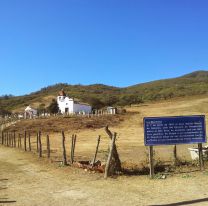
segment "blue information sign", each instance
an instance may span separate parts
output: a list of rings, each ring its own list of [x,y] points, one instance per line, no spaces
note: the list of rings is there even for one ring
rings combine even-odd
[[[144,140],[146,146],[159,145],[167,145],[184,144],[201,143],[205,143],[206,141],[206,131],[205,116],[203,115],[200,115],[196,116],[187,116],[165,117],[148,117],[144,118]]]

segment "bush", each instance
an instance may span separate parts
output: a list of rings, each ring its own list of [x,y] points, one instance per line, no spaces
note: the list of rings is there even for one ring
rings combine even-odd
[[[3,116],[7,115],[11,115],[11,112],[7,110],[0,108],[0,115]]]
[[[37,109],[38,113],[40,114],[41,113],[45,113],[46,111],[45,103],[44,105],[43,103],[39,105]]]
[[[117,104],[121,106],[129,105],[134,104],[138,104],[143,103],[143,101],[141,97],[137,95],[125,95],[120,98],[118,103]]]
[[[85,101],[91,105],[93,109],[100,109],[106,105],[99,99],[95,97],[85,97],[84,100]]]
[[[52,101],[48,107],[47,106],[47,110],[50,114],[51,113],[55,114],[58,113],[59,109],[57,102],[55,99],[52,99]]]
[[[116,96],[107,96],[106,98],[105,96],[103,102],[105,106],[112,106],[118,103],[119,102],[119,98]]]

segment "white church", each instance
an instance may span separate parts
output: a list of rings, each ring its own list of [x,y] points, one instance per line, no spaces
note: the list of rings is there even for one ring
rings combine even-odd
[[[76,101],[72,98],[68,97],[65,93],[63,89],[59,92],[58,98],[57,96],[57,101],[59,109],[62,114],[75,114],[79,113],[83,114],[87,114],[91,113],[92,109],[92,108],[89,104],[83,103]]]

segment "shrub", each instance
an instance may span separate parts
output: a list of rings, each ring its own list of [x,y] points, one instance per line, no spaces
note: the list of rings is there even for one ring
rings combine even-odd
[[[58,113],[59,108],[56,100],[54,99],[52,99],[52,101],[48,107],[47,106],[47,111],[50,113],[54,113],[52,114]]]

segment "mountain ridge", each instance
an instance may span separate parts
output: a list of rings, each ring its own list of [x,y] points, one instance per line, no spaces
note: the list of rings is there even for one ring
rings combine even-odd
[[[62,88],[70,96],[77,98],[88,103],[99,102],[100,106],[114,105],[118,105],[122,106],[130,104],[134,104],[143,102],[148,101],[152,101],[177,97],[181,97],[202,94],[208,94],[208,71],[203,70],[199,70],[179,77],[159,80],[134,85],[126,87],[120,87],[110,86],[103,84],[81,85],[82,84],[73,85],[65,83],[60,83],[42,88],[38,91],[26,95],[20,96],[7,96],[7,98],[1,97],[0,100],[0,109],[4,109],[14,111],[24,107],[29,104],[38,107],[38,104],[43,104],[48,105],[53,97],[55,99],[58,93]]]

